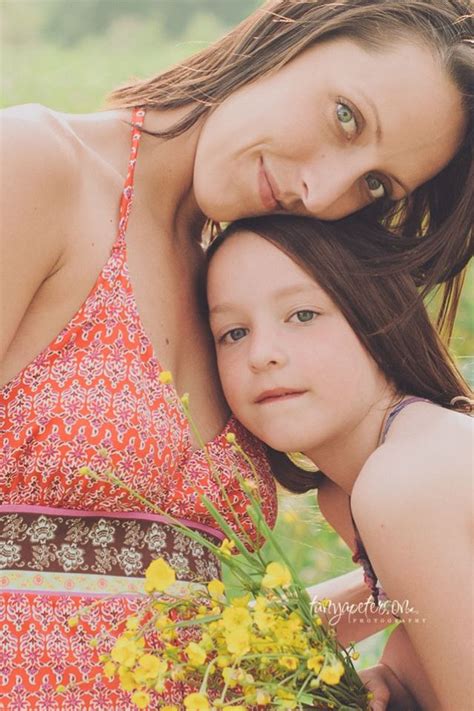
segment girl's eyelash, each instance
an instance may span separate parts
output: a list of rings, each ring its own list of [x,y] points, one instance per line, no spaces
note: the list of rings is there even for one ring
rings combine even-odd
[[[240,331],[245,332],[247,330],[246,329],[236,327],[238,328],[234,328],[230,329],[223,334],[217,338],[217,343],[222,344],[226,344],[235,343],[242,339],[238,338],[237,340],[227,340],[228,336],[232,333],[236,331]],[[246,333],[243,333],[243,334],[242,338],[245,334]]]

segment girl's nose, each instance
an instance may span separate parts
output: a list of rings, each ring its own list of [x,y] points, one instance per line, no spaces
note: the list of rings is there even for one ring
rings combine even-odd
[[[277,345],[274,341],[267,337],[262,336],[258,338],[253,339],[249,349],[248,360],[250,369],[254,372],[258,372],[281,367],[287,362],[287,358],[282,348]]]

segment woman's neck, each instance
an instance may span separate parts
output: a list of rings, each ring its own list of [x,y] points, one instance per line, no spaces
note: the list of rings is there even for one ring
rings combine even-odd
[[[367,460],[379,445],[386,420],[392,408],[400,398],[391,392],[372,405],[352,427],[343,433],[305,453],[325,475],[340,487],[350,496],[357,478]]]
[[[164,139],[143,133],[141,139],[140,158],[137,163],[135,183],[136,192],[151,213],[157,228],[171,232],[178,239],[184,236],[187,240],[191,236],[199,241],[205,218],[196,202],[193,187],[194,160],[201,127],[200,123],[175,138]],[[162,131],[171,127],[188,112],[189,107],[183,109],[166,111],[147,111],[143,127],[150,132]]]

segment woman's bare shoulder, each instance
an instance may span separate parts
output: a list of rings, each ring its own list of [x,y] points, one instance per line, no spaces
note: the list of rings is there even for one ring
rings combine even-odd
[[[56,113],[37,105],[25,105],[4,110],[1,116],[1,157],[3,189],[0,195],[1,242],[2,262],[0,269],[0,302],[9,305],[2,313],[2,333],[0,337],[0,361],[11,342],[22,319],[38,288],[56,269],[66,249],[69,223],[77,196],[80,171],[77,164],[75,144],[67,125]]]
[[[41,174],[41,186],[46,186],[56,179],[63,180],[71,175],[77,153],[76,142],[67,122],[56,112],[38,104],[27,104],[4,109],[1,113],[1,135],[3,160],[7,162],[10,174],[28,169],[31,183]]]

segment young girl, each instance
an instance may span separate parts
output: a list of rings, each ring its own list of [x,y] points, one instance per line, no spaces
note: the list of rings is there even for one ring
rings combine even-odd
[[[410,273],[389,273],[380,266],[386,246],[383,233],[354,218],[335,224],[282,216],[238,221],[230,226],[211,246],[207,289],[210,319],[224,393],[234,414],[247,428],[277,452],[302,452],[318,466],[319,473],[282,478],[282,484],[295,491],[318,487],[321,508],[363,564],[373,597],[378,601],[385,595],[398,602],[408,601],[420,621],[397,629],[386,658],[425,709],[467,709],[472,701],[469,641],[471,613],[470,574],[472,421],[455,408],[469,406],[468,389],[434,332]],[[414,648],[418,668],[407,662]]]

